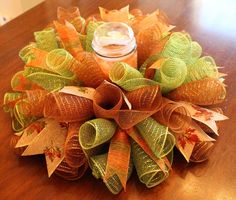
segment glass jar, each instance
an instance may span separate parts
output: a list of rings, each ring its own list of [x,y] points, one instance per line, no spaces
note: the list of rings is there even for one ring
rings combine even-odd
[[[127,24],[119,22],[108,22],[101,25],[96,29],[94,33],[94,37],[92,43],[92,47],[94,51],[94,56],[104,73],[108,78],[109,71],[112,66],[115,62],[124,62],[137,69],[137,59],[136,42],[133,31]]]

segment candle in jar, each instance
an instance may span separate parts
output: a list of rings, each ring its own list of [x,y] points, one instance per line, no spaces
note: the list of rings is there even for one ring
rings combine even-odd
[[[137,59],[136,42],[133,31],[127,24],[119,22],[108,22],[101,25],[96,29],[94,33],[94,37],[92,43],[92,47],[94,51],[94,56],[104,73],[108,78],[109,71],[112,66],[115,62],[124,62],[137,69]]]

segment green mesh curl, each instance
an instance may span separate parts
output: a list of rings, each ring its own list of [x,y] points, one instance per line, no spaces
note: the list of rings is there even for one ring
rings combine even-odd
[[[12,117],[12,124],[11,122],[13,131],[18,132],[22,131],[24,129],[24,125],[23,127],[21,123],[20,125],[20,122],[14,117]]]
[[[3,108],[5,112],[9,112],[12,118],[12,126],[13,130],[17,132],[21,131],[26,127],[37,118],[32,117],[28,117],[24,115],[22,110],[21,109],[20,104],[26,100],[22,99],[23,97],[24,99],[24,94],[22,93],[17,92],[14,92],[10,93],[6,93],[4,96],[4,101]],[[12,106],[9,106],[9,103],[13,102],[16,101]]]
[[[192,64],[187,66],[188,72],[185,82],[189,82],[199,80],[207,77],[212,78],[217,78],[218,76],[218,71],[217,67],[213,58],[209,56],[205,56],[205,57],[200,58],[195,62]]]
[[[154,80],[160,83],[162,93],[166,93],[182,85],[186,77],[187,73],[187,68],[185,62],[178,58],[168,58],[161,64],[160,69],[157,69],[155,73]]]
[[[148,117],[148,118],[141,122],[136,125],[140,133],[149,146],[153,152],[158,158],[162,158],[171,152],[174,147],[175,143],[175,139],[173,135],[168,131],[168,128],[160,124],[152,118],[150,117]]]
[[[55,72],[56,72],[61,75],[67,77],[72,77],[73,75],[73,74],[70,70],[70,69],[75,61],[72,55],[67,51],[63,49],[56,49],[49,52],[46,57],[46,62],[47,66]]]
[[[158,85],[158,83],[152,80],[145,78],[137,78],[135,79],[131,79],[126,81],[124,86],[122,88],[127,91],[131,91],[142,88],[148,86]]]
[[[85,44],[86,44],[85,47],[86,47],[85,50],[89,52],[92,52],[93,51],[92,46],[92,42],[94,35],[95,30],[98,26],[102,24],[102,22],[98,22],[90,21],[87,27],[87,32]]]
[[[59,75],[58,74],[51,71],[46,70],[41,68],[35,67],[30,67],[28,66],[24,68],[23,74],[25,77],[30,75],[31,74],[39,72],[46,73],[50,73],[55,74]]]
[[[82,46],[85,51],[86,48],[86,35],[84,35],[80,33],[77,34],[79,34],[79,38]]]
[[[48,91],[56,91],[64,87],[64,86],[73,85],[73,80],[69,78],[54,74],[41,72],[35,72],[37,73],[33,73],[25,77],[29,80],[30,80],[43,88]]]
[[[190,63],[194,63],[197,59],[201,57],[202,51],[202,47],[195,41],[194,40],[191,44],[191,58]]]
[[[19,77],[23,75],[24,71],[19,71],[17,72],[13,75],[13,76],[11,80],[11,88],[14,88],[12,89],[16,88],[19,83],[20,82]],[[23,88],[26,89],[30,89],[28,88]]]
[[[9,112],[12,117],[13,111],[13,107],[12,107],[6,104],[16,101],[17,99],[18,101],[18,99],[23,97],[23,93],[17,92],[8,92],[4,94],[4,98],[3,107],[4,112]]]
[[[105,119],[99,118],[85,122],[80,128],[79,133],[79,139],[81,147],[86,150],[87,149],[91,149],[96,147],[106,142],[111,139],[114,134],[116,130],[116,125],[113,121]]]
[[[31,49],[36,47],[36,43],[30,43],[30,44],[21,49],[19,53],[19,57],[21,58],[24,63],[27,63],[29,59],[32,55],[31,52],[30,54]]]
[[[109,77],[111,80],[113,82],[120,86],[122,86],[125,81],[132,79],[139,78],[143,78],[142,74],[137,70],[129,65],[123,62],[116,62],[112,67],[109,73]]]
[[[24,113],[24,109],[23,111],[22,108],[21,104],[23,103],[27,103],[25,99],[18,101],[15,105],[13,112],[14,118],[12,126],[14,131],[18,131],[16,132],[23,130],[25,128],[30,124],[37,119],[36,117],[28,116],[27,117]]]
[[[151,85],[156,85],[158,84],[154,81],[144,78],[143,77],[143,76],[139,71],[125,63],[121,62],[116,62],[112,67],[109,73],[109,77],[112,82],[118,85],[122,88],[127,91],[131,91],[139,88]]]
[[[108,154],[101,154],[103,155],[99,155],[91,157],[90,160],[91,165],[92,173],[97,179],[101,178],[102,179],[104,178],[105,174],[106,167]],[[105,179],[104,182],[109,190],[114,194],[118,194],[122,189],[122,185],[118,176],[116,174],[112,176],[106,181]],[[129,179],[132,173],[133,167],[132,159],[131,161],[130,159],[128,174],[128,179]]]
[[[143,150],[136,142],[132,141],[131,145],[132,147],[132,156],[135,167],[140,181],[146,185],[149,188],[153,187],[159,184],[165,180],[169,175],[169,170],[166,166],[166,168],[163,172],[162,170]]]
[[[191,53],[192,55],[191,48],[191,39],[188,34],[180,32],[175,32],[173,33],[172,33],[169,39],[166,43],[162,52],[160,53],[162,57],[170,57],[179,58],[185,61],[185,63],[189,63],[191,59]]]
[[[160,55],[158,54],[154,55],[153,55],[146,59],[144,63],[143,63],[139,69],[140,73],[144,76],[145,75],[145,71],[146,71],[148,65],[155,62],[156,61],[160,58]]]
[[[34,32],[35,40],[38,48],[43,50],[46,51],[50,51],[58,48],[58,42],[57,44],[56,34],[53,28],[49,28],[42,30],[43,31]]]

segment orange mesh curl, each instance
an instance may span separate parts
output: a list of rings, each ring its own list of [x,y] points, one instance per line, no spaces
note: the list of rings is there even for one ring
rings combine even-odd
[[[132,105],[134,109],[132,110],[125,109],[121,106],[124,102],[123,101],[122,93],[121,89],[114,85],[110,83],[104,82],[97,88],[95,94],[94,99],[94,103],[93,105],[95,113],[97,117],[109,118],[113,118],[122,129],[126,129],[130,128],[146,118],[150,116],[159,110],[160,110],[162,102],[161,98],[162,99],[159,86],[148,86],[135,90],[131,92],[127,92],[126,95],[128,99]]]
[[[171,129],[172,131],[176,133],[180,133],[184,130],[186,123],[191,120],[191,119],[188,112],[185,108],[185,107],[175,102],[169,100],[165,98],[163,98],[163,104],[161,110],[154,114],[152,117],[157,121]]]
[[[130,12],[130,14],[134,16],[134,17],[138,17],[143,16],[143,12],[139,9],[132,9]]]
[[[19,112],[20,113],[24,115],[24,116],[31,117],[35,116],[36,117],[43,117],[44,101],[47,94],[47,93],[45,90],[40,90],[38,89],[34,90],[29,90],[25,91],[26,93],[25,98],[17,102],[17,109]]]
[[[155,110],[156,111],[160,110],[162,103],[162,96],[160,91],[160,87],[157,85],[155,86],[148,86],[126,93],[126,96],[132,105],[133,109],[141,110],[146,111],[151,111]]]
[[[167,36],[169,31],[175,27],[170,25],[167,17],[162,11],[156,10],[156,11],[150,14],[145,16],[140,22],[136,23],[136,27],[133,23],[132,27],[134,27],[135,32],[138,32],[136,39],[137,39],[138,55],[139,60],[139,64],[141,64],[150,56],[158,53],[163,49],[164,45],[168,38],[162,39]]]
[[[43,116],[44,103],[46,95],[47,95],[47,91],[43,90],[27,90],[26,93],[27,97],[26,99],[28,103],[30,106],[30,116]]]
[[[119,128],[111,140],[109,148],[107,164],[104,179],[107,180],[112,176],[115,174],[118,176],[125,191],[126,187],[126,182],[128,179],[128,173],[130,158],[131,148],[128,136],[125,132],[120,129]]]
[[[65,23],[65,21],[69,21],[69,22],[73,20],[75,18],[79,16],[80,16],[80,12],[78,7],[73,7],[66,9],[62,7],[58,7],[57,12],[57,16],[58,20],[62,23]]]
[[[61,122],[72,122],[86,120],[90,119],[93,115],[93,111],[92,102],[91,100],[85,98],[67,94],[61,93],[51,93],[46,97],[45,102],[44,113],[44,117],[53,118]]]
[[[200,142],[196,143],[192,152],[190,159],[190,161],[195,162],[202,162],[208,160],[209,157],[213,149],[214,144],[212,143],[214,142],[205,141],[207,142]]]
[[[80,40],[78,32],[72,28],[65,25],[59,23],[55,21],[54,23],[58,34],[61,40],[63,47],[68,51],[75,57],[77,57],[83,50]]]
[[[97,87],[105,80],[105,76],[92,54],[92,53],[85,52],[81,54],[80,61],[81,62],[79,66],[72,71],[78,76],[79,80],[83,82],[85,86],[96,88]]]
[[[64,159],[57,168],[54,173],[59,176],[65,179],[66,180],[76,180],[82,177],[86,171],[88,167],[88,165],[89,164],[85,163],[81,166],[78,168],[70,167],[66,161],[64,160],[66,159]]]
[[[129,21],[129,6],[125,6],[127,7],[124,7],[118,10],[108,10],[104,8],[100,7],[99,8],[100,14],[102,21],[111,22],[124,22],[124,23]]]
[[[118,112],[121,108],[123,101],[121,89],[116,86],[107,82],[106,82],[102,84],[96,89],[94,96],[93,106],[95,114],[100,117],[105,118],[114,118],[114,116],[116,116]]]
[[[156,25],[152,25],[152,26],[139,32],[136,38],[137,42],[138,59],[139,65],[143,63],[151,54],[151,52],[153,49],[158,43],[158,42],[161,38],[162,34],[160,28]]]
[[[169,93],[168,97],[173,100],[178,101],[185,101],[190,102],[194,104],[201,105],[211,105],[220,103],[224,100],[226,95],[226,91],[225,86],[220,80],[211,78],[207,78],[203,79],[187,83],[183,85]]]
[[[79,143],[78,137],[79,129],[82,123],[78,122],[74,123],[70,123],[69,126],[68,133],[65,144],[65,159],[69,166],[74,168],[79,167],[83,165],[87,162],[86,159],[85,155],[83,152],[81,147]]]

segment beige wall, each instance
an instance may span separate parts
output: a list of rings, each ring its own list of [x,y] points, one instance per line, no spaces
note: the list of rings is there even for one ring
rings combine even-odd
[[[16,17],[29,9],[40,3],[45,0],[0,0],[0,16],[3,16],[7,18],[8,19],[12,19]]]
[[[45,0],[21,0],[22,7],[23,11],[26,11],[31,8],[40,3],[44,1]]]

